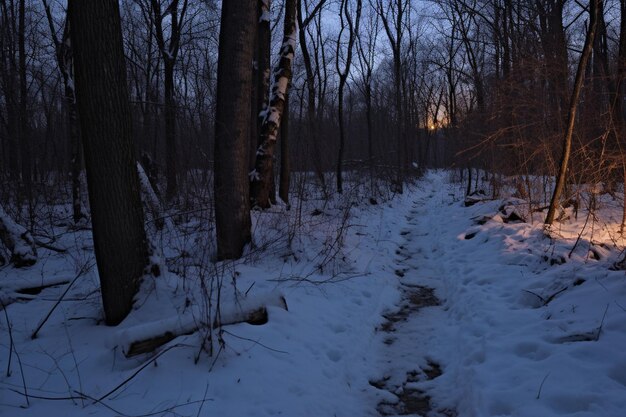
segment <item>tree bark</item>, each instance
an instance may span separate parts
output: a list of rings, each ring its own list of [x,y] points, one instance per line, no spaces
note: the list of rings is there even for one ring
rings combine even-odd
[[[289,100],[289,93],[286,94],[285,101],[285,105],[281,125],[281,131],[280,148],[281,154],[280,169],[279,192],[280,199],[286,204],[288,209],[290,208],[289,199],[290,175],[289,134],[289,121],[290,117]]]
[[[176,195],[178,187],[177,180],[177,162],[176,131],[176,110],[174,96],[174,62],[169,60],[164,60],[164,109],[165,131],[166,153],[166,178],[167,182],[165,195],[167,200],[171,201]]]
[[[601,0],[590,0],[590,21],[582,54],[578,66],[576,76],[569,107],[567,127],[563,138],[562,153],[558,175],[548,212],[545,221],[545,225],[552,225],[559,205],[561,196],[565,185],[570,154],[571,152],[572,138],[576,115],[578,102],[584,81],[585,71],[592,49],[598,20],[597,15]]]
[[[620,0],[620,29],[619,46],[617,64],[617,71],[613,101],[612,111],[614,123],[616,128],[616,134],[618,142],[622,140],[625,129],[625,123],[623,111],[624,85],[626,78],[626,0]],[[625,198],[622,209],[622,221],[620,231],[623,236],[625,234],[626,224],[626,186],[624,186],[623,193]],[[620,146],[620,151],[622,154],[622,166],[623,184],[626,184],[626,157],[623,155],[624,151]]]
[[[131,113],[126,77],[126,69],[120,21],[119,4],[116,0],[70,0],[68,6],[72,43],[75,52],[76,92],[84,145],[85,160],[93,227],[94,246],[100,281],[106,324],[113,325],[120,323],[130,311],[136,293],[148,262],[148,251],[133,144]]]
[[[231,259],[240,257],[246,244],[251,241],[251,227],[248,170],[248,150],[250,134],[251,115],[250,96],[253,80],[250,66],[252,62],[256,12],[255,3],[251,1],[242,3],[237,0],[224,0],[222,7],[222,16],[219,41],[219,55],[217,81],[215,136],[215,175],[214,190],[218,259]]]
[[[269,105],[261,129],[262,142],[257,149],[255,169],[251,174],[252,198],[253,205],[262,208],[270,208],[270,200],[272,169],[272,163],[274,155],[274,150],[281,121],[282,114],[285,106],[285,101],[292,75],[292,67],[297,39],[297,17],[296,0],[286,0],[285,6],[284,33],[283,41],[280,52],[280,62],[274,73],[274,80]]]
[[[262,130],[262,126],[269,104],[270,73],[271,59],[271,38],[270,15],[270,0],[259,0],[260,6],[260,11],[257,36],[257,48],[258,58],[257,63],[258,67],[256,73],[257,106],[253,115],[256,123],[253,123],[256,134],[255,140],[252,144],[252,147],[255,151],[262,143],[263,139],[261,134]],[[272,174],[270,177],[270,190],[269,197],[272,204],[276,204],[274,177],[274,159],[270,160]],[[256,151],[254,155],[253,168],[256,161]]]

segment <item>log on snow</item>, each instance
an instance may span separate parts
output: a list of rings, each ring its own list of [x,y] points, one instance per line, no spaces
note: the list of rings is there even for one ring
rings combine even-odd
[[[0,205],[0,241],[4,244],[11,254],[10,262],[17,268],[31,266],[37,262],[37,254],[34,240],[29,232],[22,226],[13,221]]]
[[[65,278],[53,278],[51,279],[46,279],[42,281],[38,280],[23,280],[7,283],[0,284],[0,309],[9,305],[17,301],[29,301],[37,297],[34,297],[46,289],[67,284],[71,281]]]
[[[158,196],[150,181],[150,180],[141,163],[137,162],[137,168],[139,179],[142,200],[147,207],[158,230],[163,229],[165,222],[163,214],[164,214],[163,208]]]
[[[205,313],[198,307],[192,308],[181,316],[160,320],[154,322],[126,328],[117,333],[117,345],[120,346],[125,356],[130,357],[151,352],[179,336],[191,334],[200,329],[209,327],[209,321],[212,328],[245,322],[256,325],[265,324],[268,320],[268,306],[277,307],[288,310],[285,298],[280,293],[271,293],[261,297],[249,298],[232,305],[222,307],[217,317],[211,319],[207,318]]]

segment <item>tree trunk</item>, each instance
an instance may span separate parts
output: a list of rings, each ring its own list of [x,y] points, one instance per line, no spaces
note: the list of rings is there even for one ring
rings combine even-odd
[[[174,61],[169,59],[164,59],[164,101],[165,107],[164,111],[165,127],[166,159],[166,178],[167,182],[166,191],[166,198],[169,202],[176,196],[177,190],[177,167],[176,128],[176,110],[174,96]]]
[[[21,172],[22,196],[31,207],[32,203],[32,178],[30,140],[28,129],[29,127],[27,109],[28,94],[27,87],[25,35],[26,28],[25,27],[25,0],[20,0],[19,5],[19,21],[18,38],[19,60],[19,88],[20,92],[19,111],[19,136],[21,163]]]
[[[616,79],[612,110],[614,123],[616,128],[616,136],[618,141],[622,140],[625,129],[625,123],[623,111],[624,83],[626,79],[626,0],[620,0],[620,11],[621,13],[619,45]],[[621,234],[624,235],[626,226],[626,157],[623,153],[622,147],[620,147],[620,151],[622,159],[623,189],[624,198],[622,214]]]
[[[214,192],[218,259],[231,259],[240,257],[246,244],[251,240],[251,227],[248,170],[248,153],[250,124],[253,120],[251,116],[250,95],[253,81],[250,67],[253,57],[253,50],[256,10],[254,2],[240,2],[236,0],[224,0],[222,7],[222,15],[219,42],[215,130],[215,175]]]
[[[597,14],[601,0],[590,0],[590,21],[582,54],[578,66],[576,76],[569,107],[567,128],[564,135],[562,153],[558,175],[548,212],[545,221],[545,225],[552,225],[559,205],[561,196],[565,185],[567,172],[571,150],[572,138],[576,115],[579,96],[584,82],[585,70],[592,50],[597,24]]]
[[[368,162],[370,174],[370,184],[373,192],[374,165],[373,144],[373,136],[372,113],[372,99],[371,86],[368,81],[366,88],[365,100],[366,102],[366,119],[367,133],[368,155]]]
[[[64,99],[65,99],[69,136],[71,172],[71,180],[73,217],[74,223],[78,223],[81,219],[85,218],[82,208],[82,202],[80,186],[80,174],[82,164],[80,138],[80,128],[78,118],[78,111],[76,105],[76,98],[74,88],[74,70],[70,32],[69,21],[66,21],[61,42],[57,37],[51,10],[46,0],[44,0],[44,5],[52,39],[54,43],[57,63],[63,79],[64,85]]]
[[[119,3],[115,0],[69,0],[68,13],[71,26],[71,39],[75,54],[76,88],[77,101],[83,137],[89,196],[92,215],[94,247],[100,280],[106,323],[112,325],[120,323],[130,311],[136,293],[148,262],[148,250],[133,145],[131,113],[126,77],[126,70],[119,11]]]
[[[271,38],[270,15],[270,0],[260,0],[261,14],[259,17],[258,34],[258,65],[256,85],[257,91],[257,108],[254,115],[256,122],[255,129],[257,134],[256,139],[252,146],[256,150],[262,143],[263,139],[260,133],[262,130],[262,126],[269,104],[270,73],[271,59]],[[271,204],[276,204],[276,190],[274,178],[274,159],[269,161],[271,165],[270,188],[269,197]],[[256,161],[256,152],[255,154],[255,163]]]
[[[286,204],[288,209],[290,208],[289,199],[290,173],[289,137],[289,120],[290,116],[289,101],[289,93],[286,94],[285,101],[285,105],[281,125],[281,139],[280,146],[281,154],[280,173],[279,196],[284,203]]]
[[[152,10],[152,15],[151,19],[155,29],[154,34],[163,59],[164,69],[164,106],[166,157],[166,197],[168,201],[174,198],[178,192],[177,173],[176,121],[176,105],[174,95],[174,68],[178,53],[180,44],[181,31],[189,0],[183,0],[182,5],[179,12],[179,0],[172,0],[164,11],[160,10],[162,5],[160,0],[150,0],[150,6]],[[169,17],[169,39],[166,38],[163,22],[166,17]]]
[[[306,32],[304,23],[302,18],[303,14],[302,0],[298,0],[297,10],[297,14],[299,38],[303,63],[305,68],[307,91],[307,124],[309,141],[313,147],[312,161],[314,170],[323,189],[325,189],[325,181],[321,159],[322,155],[320,147],[321,146],[317,136],[318,127],[316,121],[316,106],[315,75],[313,69],[311,58],[306,41]]]
[[[68,100],[68,120],[70,135],[71,168],[72,194],[72,199],[73,217],[74,223],[78,223],[82,219],[86,217],[82,210],[82,202],[80,176],[82,164],[82,153],[80,137],[80,129],[78,117],[78,113],[73,88],[71,90],[71,102],[69,102],[70,96],[68,96],[68,89],[66,86],[66,100]]]
[[[297,37],[296,8],[296,0],[286,0],[285,6],[284,35],[280,53],[280,62],[274,73],[274,80],[269,105],[261,129],[262,144],[257,148],[255,169],[251,174],[253,205],[262,208],[268,208],[270,204],[271,181],[274,150],[276,142],[289,85],[292,77],[292,64],[294,56]]]
[[[357,0],[355,21],[353,21],[347,0],[342,0],[339,12],[341,27],[337,41],[336,58],[336,67],[339,77],[338,100],[339,147],[336,168],[337,193],[343,193],[343,188],[342,167],[345,144],[345,130],[343,114],[343,110],[344,90],[350,70],[354,40],[359,27],[362,0]],[[348,32],[348,42],[345,61],[345,65],[343,71],[340,67],[340,52],[341,48],[342,34],[346,27],[346,21]]]

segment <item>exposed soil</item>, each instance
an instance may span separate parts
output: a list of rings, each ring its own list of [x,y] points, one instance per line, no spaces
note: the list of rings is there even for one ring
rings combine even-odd
[[[401,322],[405,322],[409,316],[424,307],[437,306],[441,304],[437,297],[436,297],[432,288],[421,286],[412,286],[404,283],[401,287],[404,294],[404,301],[399,310],[384,315],[386,322],[381,326],[381,330],[385,332],[391,332],[395,331],[395,324]]]
[[[398,402],[391,402],[384,400],[379,403],[377,409],[381,416],[398,415],[442,416],[453,417],[457,415],[453,410],[434,410],[429,396],[424,392],[410,386],[411,383],[432,380],[442,375],[442,369],[438,363],[429,360],[426,367],[408,371],[404,382],[400,385],[389,384],[389,377],[378,380],[370,381],[370,385],[382,390],[388,391],[397,397]],[[384,339],[384,343],[390,345],[394,343],[396,339],[391,333],[395,332],[398,324],[406,321],[410,315],[414,314],[422,308],[440,305],[440,300],[436,297],[432,288],[422,286],[402,284],[401,288],[404,293],[404,301],[399,310],[384,315],[386,320],[380,329],[390,335]]]

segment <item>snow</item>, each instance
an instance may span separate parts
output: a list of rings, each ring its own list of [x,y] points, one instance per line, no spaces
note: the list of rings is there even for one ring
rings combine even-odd
[[[450,182],[448,171],[432,171],[403,194],[376,205],[368,204],[369,195],[360,187],[326,203],[313,192],[286,212],[284,206],[253,214],[254,245],[241,261],[213,264],[206,260],[200,237],[163,236],[165,257],[184,250],[201,265],[188,264],[143,284],[136,310],[118,327],[103,326],[96,268],[87,268],[34,340],[29,336],[66,287],[48,287],[28,301],[12,303],[0,315],[0,415],[20,417],[50,415],[79,416],[141,415],[238,416],[379,416],[381,409],[393,414],[408,392],[421,392],[429,397],[432,417],[454,411],[459,417],[508,416],[531,417],[621,417],[626,407],[626,281],[623,271],[610,270],[624,243],[617,233],[621,208],[608,197],[598,202],[598,220],[588,219],[584,210],[553,228],[551,237],[546,237],[538,212],[530,217],[525,201],[511,198],[481,201],[467,208],[463,203],[463,185]],[[14,289],[21,280],[59,282],[72,279],[80,268],[94,261],[89,231],[60,234],[59,245],[70,248],[71,256],[42,250],[39,262],[29,269],[0,268],[0,290]],[[269,322],[259,326],[243,323],[225,326],[221,335],[206,327],[168,342],[155,353],[126,358],[122,353],[134,337],[151,337],[170,327],[192,332],[199,322],[210,323],[218,295],[226,316],[260,304],[268,305]],[[432,288],[440,304],[411,309],[405,296],[418,288]],[[15,352],[10,356],[7,318],[10,322]],[[213,357],[200,348],[203,343],[213,343]],[[280,296],[285,296],[289,310],[275,306]],[[426,376],[435,363],[441,368],[441,375]],[[532,222],[515,221],[512,211]],[[588,225],[577,244],[578,236],[587,219]],[[50,401],[36,397],[72,398]],[[4,373],[12,357],[10,377]],[[31,396],[27,404],[23,385]]]
[[[11,251],[14,256],[28,263],[30,262],[34,263],[37,259],[37,255],[32,237],[28,231],[22,226],[14,222],[9,216],[4,209],[0,205],[0,234],[2,235],[8,250]]]

